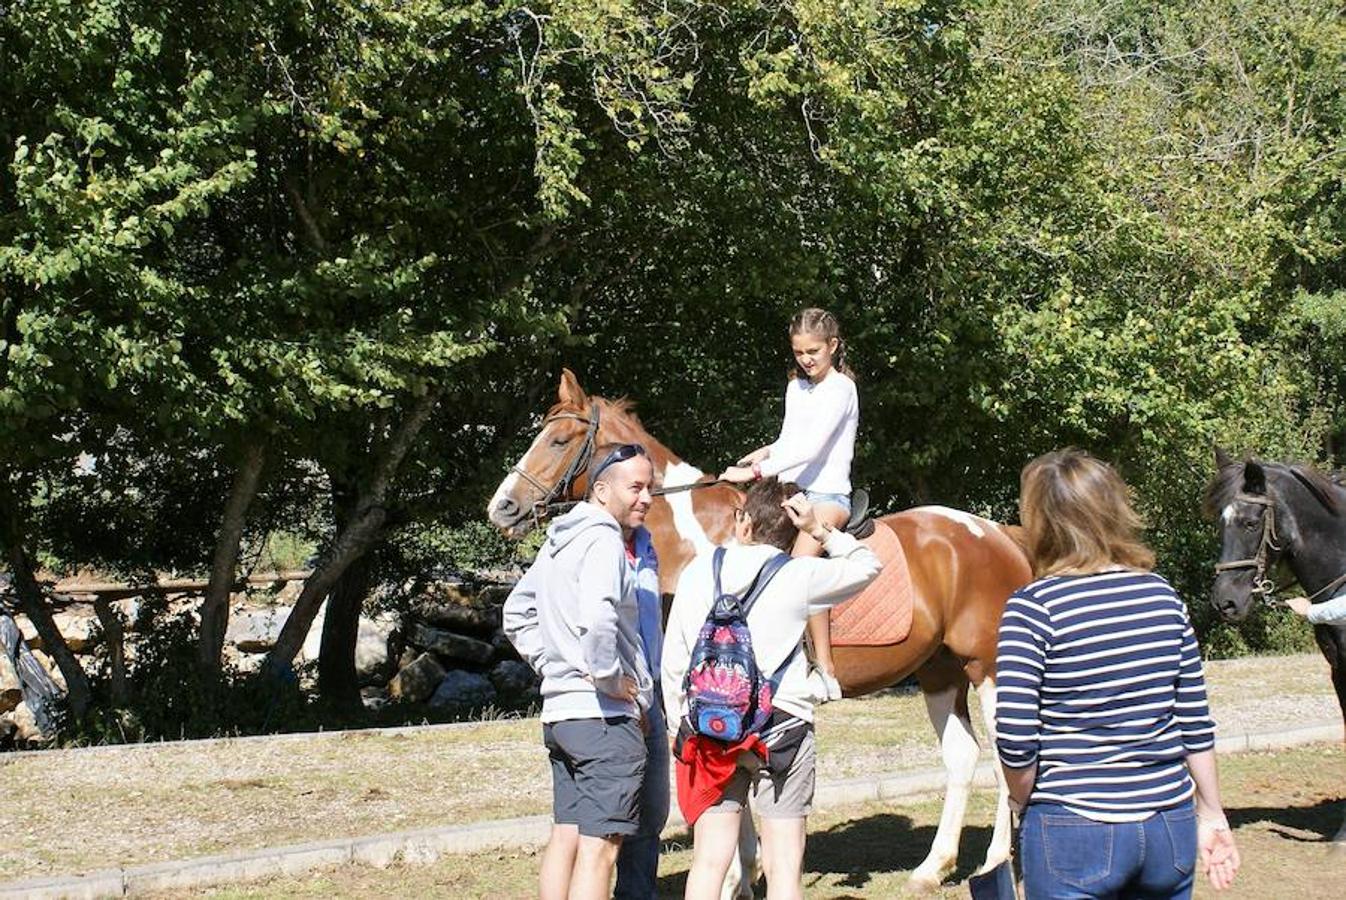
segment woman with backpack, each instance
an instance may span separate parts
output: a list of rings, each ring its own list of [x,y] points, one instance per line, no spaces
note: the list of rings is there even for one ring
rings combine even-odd
[[[996,743],[1013,805],[1021,808],[1020,855],[1026,897],[1190,897],[1198,866],[1217,890],[1231,885],[1241,861],[1221,804],[1214,751],[1214,725],[1210,717],[1199,649],[1183,602],[1165,579],[1153,572],[1154,556],[1138,537],[1141,521],[1132,508],[1127,486],[1110,466],[1080,451],[1062,450],[1033,459],[1021,473],[1020,515],[1030,562],[1037,579],[1010,597],[998,629]]]
[[[762,857],[770,899],[801,897],[806,820],[815,790],[813,706],[826,691],[800,651],[809,615],[826,611],[868,585],[878,574],[882,564],[871,550],[821,518],[796,486],[769,477],[748,487],[743,507],[735,511],[737,543],[697,556],[681,574],[666,627],[661,674],[667,720],[674,733],[679,805],[694,834],[694,854],[685,897],[717,899],[737,847],[741,817],[752,792],[761,821]],[[786,558],[800,533],[808,534],[822,546],[828,557]]]
[[[814,509],[817,519],[836,529],[845,525],[851,515],[851,486],[850,475],[859,417],[858,397],[852,371],[845,362],[845,345],[836,316],[821,308],[806,308],[793,315],[788,328],[794,361],[786,391],[784,420],[777,441],[752,451],[722,473],[719,479],[738,484],[773,476],[799,485]],[[834,676],[834,667],[831,653],[829,616],[824,611],[811,618],[808,629],[814,659],[828,692],[824,700],[841,699],[841,689]],[[801,530],[791,550],[793,556],[819,556],[824,548],[811,534]]]

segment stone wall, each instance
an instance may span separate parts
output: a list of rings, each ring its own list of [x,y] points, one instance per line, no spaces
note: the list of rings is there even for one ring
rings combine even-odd
[[[422,704],[451,715],[470,715],[486,708],[520,709],[538,701],[537,679],[500,632],[501,608],[511,584],[473,586],[460,583],[435,583],[418,593],[406,613],[381,612],[361,618],[356,649],[356,665],[366,706],[374,710],[390,702]],[[226,661],[241,672],[256,671],[280,634],[299,586],[295,583],[263,604],[236,594],[223,648]],[[74,599],[55,615],[56,625],[79,660],[91,671],[100,631],[91,600]],[[41,739],[23,703],[0,704],[0,736],[27,742]],[[126,624],[125,652],[129,664],[134,665],[137,639],[143,632],[140,598],[132,597],[112,603]],[[319,653],[324,620],[319,612],[296,660],[307,688],[313,689],[312,675]],[[21,614],[12,618],[37,659],[64,691],[64,680],[30,622]],[[169,615],[196,615],[199,597],[177,597],[169,600]]]

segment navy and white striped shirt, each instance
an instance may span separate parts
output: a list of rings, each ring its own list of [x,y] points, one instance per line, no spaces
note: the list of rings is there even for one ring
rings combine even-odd
[[[1009,768],[1039,764],[1030,802],[1060,803],[1080,815],[1107,820],[1133,818],[1181,804],[1195,791],[1185,764],[1186,755],[1214,747],[1214,724],[1210,718],[1199,650],[1185,607],[1167,581],[1154,573],[1114,571],[1088,575],[1043,577],[1015,593],[1008,602],[1000,625],[997,653],[996,741],[999,758]]]

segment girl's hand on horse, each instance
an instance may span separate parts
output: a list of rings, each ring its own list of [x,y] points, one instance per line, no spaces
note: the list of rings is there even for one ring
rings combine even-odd
[[[1311,607],[1311,603],[1308,598],[1303,596],[1289,598],[1284,601],[1286,606],[1301,616],[1307,616]]]
[[[732,466],[728,468],[719,476],[719,480],[732,483],[745,483],[750,482],[756,479],[756,475],[751,467],[746,467],[741,466]]]

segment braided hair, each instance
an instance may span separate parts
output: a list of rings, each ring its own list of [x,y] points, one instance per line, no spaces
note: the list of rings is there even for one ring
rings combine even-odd
[[[833,314],[821,308],[809,307],[799,311],[791,318],[788,333],[791,338],[803,334],[812,335],[827,340],[836,339],[838,343],[832,362],[833,368],[853,379],[854,373],[846,362],[846,343],[840,332],[839,322]],[[807,375],[797,364],[790,367],[790,376],[807,379]]]

